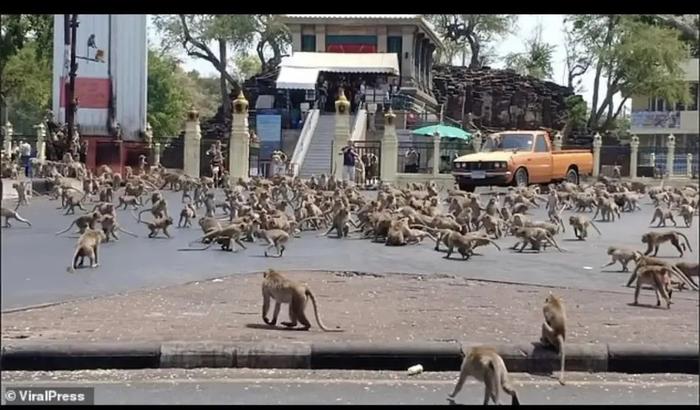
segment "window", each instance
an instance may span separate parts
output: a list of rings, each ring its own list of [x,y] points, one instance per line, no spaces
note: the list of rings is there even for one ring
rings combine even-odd
[[[316,91],[314,90],[305,90],[305,101],[315,101],[316,99]]]
[[[544,135],[540,134],[537,137],[535,147],[535,152],[548,152],[548,149],[546,140]]]
[[[689,103],[688,110],[693,111],[699,110],[698,109],[698,102],[700,98],[700,94],[699,83],[695,82],[696,83],[691,83],[690,87],[691,91],[691,102]]]
[[[301,51],[304,52],[315,52],[316,50],[316,36],[314,35],[302,35],[302,47]]]

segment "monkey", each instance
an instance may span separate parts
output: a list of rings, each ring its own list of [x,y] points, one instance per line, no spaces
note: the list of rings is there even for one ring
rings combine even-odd
[[[150,211],[155,219],[160,219],[168,217],[167,208],[167,204],[166,199],[162,198],[157,200],[153,204],[152,208],[141,210],[138,215],[138,221],[142,220],[141,219],[141,215],[146,212]]]
[[[138,237],[139,236],[122,228],[116,221],[115,215],[107,214],[102,216],[99,221],[101,225],[102,230],[105,235],[105,242],[109,242],[110,236],[116,240],[120,240],[116,234],[116,231],[120,231],[125,233],[134,237]]]
[[[16,182],[12,184],[12,186],[16,191],[18,195],[18,201],[17,205],[15,209],[16,210],[22,205],[29,205],[28,199],[27,196],[27,191],[24,182]]]
[[[202,242],[207,243],[215,241],[221,245],[222,250],[233,252],[236,252],[234,242],[244,249],[247,249],[241,240],[247,227],[247,223],[232,223],[222,228],[207,231],[202,239]]]
[[[182,227],[183,218],[185,222],[183,227],[187,228],[191,226],[191,220],[197,216],[195,207],[189,202],[184,204],[185,205],[180,214],[180,220],[179,218],[178,228]]]
[[[79,229],[78,233],[82,235],[86,229],[95,229],[94,226],[96,222],[100,219],[101,215],[99,212],[93,212],[86,215],[79,216],[64,230],[55,233],[55,235],[59,235],[69,231],[74,225]]]
[[[671,299],[672,291],[670,288],[670,280],[671,270],[668,266],[654,265],[648,265],[642,267],[637,273],[637,282],[635,292],[633,305],[638,305],[638,299],[642,284],[650,285],[656,293],[657,302],[656,306],[659,307],[661,305],[660,296],[665,300],[668,310],[672,303]]]
[[[676,228],[677,224],[673,217],[672,213],[670,209],[665,210],[660,207],[656,207],[650,224],[651,226],[658,217],[660,223],[655,227],[666,227],[666,219],[670,219],[673,223]]]
[[[320,236],[326,236],[335,229],[338,234],[337,238],[347,237],[349,232],[349,225],[353,225],[356,229],[358,227],[351,218],[348,209],[342,206],[336,213],[332,221],[331,226],[326,233]]]
[[[634,270],[630,276],[626,285],[627,287],[631,286],[632,282],[636,279],[638,272],[642,267],[651,265],[668,267],[672,275],[679,279],[680,283],[683,283],[694,290],[699,290],[698,286],[686,275],[684,271],[671,264],[665,260],[653,257],[643,255],[639,252],[637,252],[638,256],[637,264]],[[680,286],[679,290],[683,288]]]
[[[481,215],[479,222],[485,229],[488,234],[493,234],[497,240],[503,236],[501,227],[502,221],[497,215],[493,215],[486,213]]]
[[[270,269],[263,274],[262,288],[263,302],[262,311],[263,321],[270,326],[275,326],[277,321],[278,315],[282,304],[289,304],[289,322],[281,322],[282,325],[291,329],[296,327],[299,321],[303,326],[300,330],[308,331],[311,325],[305,313],[306,304],[309,298],[311,299],[317,324],[324,332],[342,332],[343,330],[338,328],[334,329],[330,329],[325,326],[320,318],[316,301],[314,294],[307,285],[300,284],[285,277],[280,273],[274,270]],[[270,321],[267,317],[270,305],[270,299],[273,299],[275,303],[272,319]]]
[[[99,191],[99,198],[100,202],[109,202],[109,203],[113,202],[113,188],[109,185],[107,185]]]
[[[114,216],[116,216],[116,212],[114,204],[110,202],[102,202],[97,204],[96,204],[92,211],[93,212],[97,212],[102,215],[106,215],[110,214]]]
[[[533,250],[540,251],[540,247],[543,243],[546,249],[547,243],[552,245],[562,253],[563,251],[558,245],[556,241],[550,233],[546,229],[537,227],[513,227],[512,231],[513,235],[519,240],[509,249],[517,249],[518,244],[523,243],[519,251],[521,253],[529,242]]]
[[[277,257],[282,257],[284,252],[286,249],[286,244],[289,240],[290,236],[286,231],[279,229],[271,229],[267,230],[263,230],[260,232],[263,237],[269,245],[264,252],[264,254],[267,258],[268,254],[268,251],[275,247],[278,253]]]
[[[173,221],[172,217],[167,217],[165,218],[156,219],[150,222],[141,220],[137,221],[146,225],[150,231],[148,235],[149,238],[155,238],[161,229],[165,235],[169,238],[171,238],[167,230],[168,226],[172,225]]]
[[[555,224],[543,221],[536,221],[532,222],[526,222],[523,227],[535,227],[545,229],[552,237],[557,234],[559,233],[559,228],[560,226]]]
[[[64,215],[70,215],[68,214],[75,215],[75,206],[84,211],[87,210],[82,206],[82,202],[87,195],[87,192],[84,193],[82,197],[78,197],[79,192],[70,192],[66,197],[65,207],[63,207],[67,209]]]
[[[597,234],[602,235],[600,231],[594,223],[590,220],[584,216],[580,215],[570,216],[569,221],[570,225],[573,227],[575,236],[580,240],[584,240],[587,236],[587,228],[589,224],[591,226],[599,233]]]
[[[510,383],[508,371],[503,360],[493,348],[485,346],[478,346],[473,348],[466,354],[462,351],[463,359],[458,380],[456,385],[452,393],[448,395],[450,401],[460,392],[465,382],[470,375],[484,383],[485,388],[483,405],[487,405],[490,398],[496,406],[501,404],[499,399],[500,387],[511,396],[511,405],[520,405],[517,393]]]
[[[695,208],[692,206],[688,204],[684,204],[680,206],[680,207],[678,215],[683,217],[686,227],[691,227],[694,213],[695,213]]]
[[[83,266],[84,258],[87,257],[90,259],[90,267],[95,268],[99,267],[98,252],[100,244],[106,240],[105,233],[101,230],[97,230],[87,229],[78,239],[76,248],[73,254],[70,267],[66,270],[73,273],[78,266]],[[80,262],[78,265],[78,260],[80,257]]]
[[[596,218],[599,212],[601,213],[601,219],[606,222],[612,220],[614,223],[616,215],[619,220],[621,217],[620,207],[616,204],[614,200],[609,198],[603,198],[598,201],[598,205],[595,213],[592,219]]]
[[[455,247],[465,260],[470,258],[473,253],[474,248],[484,242],[491,243],[500,250],[500,248],[496,242],[486,237],[478,237],[473,235],[465,234],[452,230],[441,230],[442,235],[440,237],[436,242],[436,248],[439,242],[444,242],[448,248],[445,259],[449,259]],[[480,242],[477,246],[476,242]]]
[[[601,266],[601,269],[612,265],[618,262],[622,265],[622,272],[629,272],[628,266],[629,262],[633,260],[636,262],[638,262],[640,254],[636,251],[626,248],[610,246],[607,251],[607,254],[611,256],[612,260],[607,264]]]
[[[563,299],[556,297],[551,292],[546,298],[543,308],[544,320],[542,327],[542,332],[540,342],[545,346],[555,347],[559,352],[561,359],[561,367],[559,381],[560,385],[565,385],[564,377],[565,365],[566,314]]]
[[[119,209],[122,205],[124,210],[126,210],[127,209],[127,205],[131,205],[135,211],[140,206],[142,206],[141,200],[138,196],[128,195],[123,195],[119,197],[119,204],[117,205],[117,209]]]
[[[0,216],[5,219],[5,223],[3,226],[6,228],[10,228],[11,224],[9,223],[9,219],[15,219],[26,224],[30,227],[32,226],[30,221],[22,217],[14,210],[8,208],[2,207],[0,211]]]
[[[676,231],[666,231],[664,232],[648,232],[642,235],[641,242],[647,244],[648,248],[644,254],[646,256],[650,254],[653,249],[654,251],[653,257],[657,255],[660,244],[669,241],[680,253],[680,257],[682,257],[687,243],[687,248],[691,253],[692,251],[688,238],[683,233]],[[679,242],[679,235],[685,239],[685,243]]]
[[[698,262],[679,262],[674,265],[676,269],[682,272],[688,279],[691,282],[697,287],[699,283],[692,281],[691,277],[693,276],[699,279],[700,275],[699,270],[698,266],[699,266]],[[685,283],[681,282],[680,288],[685,288]]]
[[[208,217],[201,217],[198,221],[199,224],[205,234],[213,230],[217,229],[221,229],[221,226],[219,222],[216,218]]]

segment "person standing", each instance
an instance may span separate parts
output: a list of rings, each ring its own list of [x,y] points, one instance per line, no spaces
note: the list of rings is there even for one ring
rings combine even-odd
[[[419,164],[420,156],[418,152],[413,148],[415,147],[410,147],[408,151],[406,152],[405,157],[406,158],[405,165],[405,173],[418,173]]]
[[[30,177],[30,161],[31,153],[32,149],[30,144],[25,141],[21,141],[19,145],[20,157],[21,163],[24,168],[24,173],[25,177]]]
[[[357,154],[354,150],[354,145],[352,141],[348,141],[347,145],[342,149],[343,161],[343,180],[346,181],[351,185],[354,183],[355,177],[355,165],[358,158]]]

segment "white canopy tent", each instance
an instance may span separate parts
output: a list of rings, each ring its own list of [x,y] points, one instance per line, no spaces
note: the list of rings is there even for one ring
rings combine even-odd
[[[309,52],[297,52],[290,56],[282,59],[280,72],[275,85],[279,89],[293,89],[314,90],[319,72],[323,71],[330,72],[355,73],[384,73],[392,75],[399,75],[398,56],[394,53],[331,53]]]

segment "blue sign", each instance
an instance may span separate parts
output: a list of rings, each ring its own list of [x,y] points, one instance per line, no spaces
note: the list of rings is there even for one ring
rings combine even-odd
[[[282,119],[280,115],[256,115],[256,134],[261,141],[270,141],[281,142],[281,125]]]

